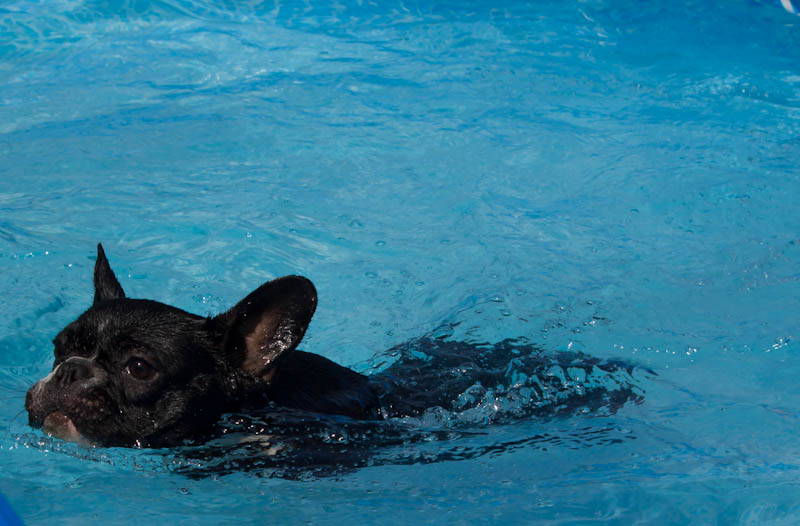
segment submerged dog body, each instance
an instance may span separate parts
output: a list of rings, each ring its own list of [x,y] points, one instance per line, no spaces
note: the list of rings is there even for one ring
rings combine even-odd
[[[57,437],[88,445],[109,446],[164,447],[200,442],[215,435],[222,414],[262,410],[274,406],[306,413],[340,415],[360,421],[420,415],[434,406],[449,411],[473,410],[485,397],[505,391],[509,399],[522,400],[512,411],[514,416],[609,407],[612,411],[626,402],[642,400],[630,379],[631,367],[621,362],[605,362],[572,352],[546,356],[533,346],[518,347],[504,341],[491,347],[426,339],[412,341],[413,351],[377,375],[365,376],[316,354],[296,350],[316,309],[317,297],[313,284],[304,277],[288,276],[265,283],[225,313],[207,319],[155,301],[127,298],[100,246],[94,272],[95,295],[92,306],[54,338],[54,369],[28,391],[25,404],[31,425]],[[629,375],[613,385],[607,374],[625,370]],[[595,383],[586,380],[598,371],[605,376]],[[577,382],[563,377],[576,374]]]

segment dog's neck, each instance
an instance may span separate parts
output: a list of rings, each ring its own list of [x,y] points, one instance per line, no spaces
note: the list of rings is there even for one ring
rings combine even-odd
[[[282,359],[269,383],[268,387],[257,394],[259,400],[267,399],[279,406],[322,413],[337,414],[358,419],[375,419],[379,417],[379,401],[371,386],[369,378],[319,355],[295,350]],[[244,405],[258,405],[258,400],[244,400]]]

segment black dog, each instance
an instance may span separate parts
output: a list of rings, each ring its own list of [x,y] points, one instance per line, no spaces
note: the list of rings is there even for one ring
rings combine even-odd
[[[514,385],[516,398],[527,397],[515,410],[516,417],[545,411],[551,413],[604,406],[614,410],[629,400],[639,401],[641,396],[630,380],[631,367],[621,362],[603,362],[575,352],[546,356],[533,346],[517,347],[504,341],[492,347],[427,339],[415,340],[415,352],[374,376],[362,375],[320,356],[296,350],[318,304],[315,288],[306,277],[288,276],[265,283],[225,313],[207,319],[155,301],[126,298],[99,244],[94,274],[94,304],[54,338],[54,369],[28,391],[25,404],[31,425],[57,437],[89,445],[110,446],[163,447],[203,441],[215,434],[215,427],[223,414],[274,407],[295,410],[300,414],[318,413],[367,420],[419,415],[433,406],[456,411],[475,407],[489,388],[510,391],[512,364],[527,372]],[[625,370],[629,375],[612,385],[605,379],[594,384],[586,378]],[[549,372],[555,364],[563,371],[578,369],[581,383]]]

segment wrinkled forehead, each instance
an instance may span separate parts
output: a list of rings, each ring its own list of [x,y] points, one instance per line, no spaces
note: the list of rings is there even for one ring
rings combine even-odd
[[[76,352],[88,355],[102,352],[109,353],[127,350],[131,347],[137,346],[152,350],[167,349],[177,352],[192,346],[192,340],[201,336],[204,319],[173,307],[150,300],[117,299],[99,303],[88,310],[58,334],[54,341],[57,351],[61,349],[68,352]]]

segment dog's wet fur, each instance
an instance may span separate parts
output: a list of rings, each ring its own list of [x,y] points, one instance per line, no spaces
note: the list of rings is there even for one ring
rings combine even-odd
[[[308,279],[298,276],[286,276],[263,284],[225,313],[205,318],[155,301],[127,298],[108,262],[100,244],[94,274],[94,304],[55,337],[53,370],[28,391],[25,402],[30,424],[51,435],[90,446],[165,447],[202,443],[221,434],[223,415],[246,415],[252,411],[262,415],[293,415],[290,419],[314,420],[314,415],[339,416],[352,423],[420,416],[432,408],[460,412],[477,406],[487,389],[511,390],[510,368],[524,372],[518,390],[526,389],[527,402],[518,405],[511,417],[607,408],[614,411],[628,401],[641,401],[641,391],[627,381],[581,385],[565,391],[564,380],[547,372],[553,367],[582,370],[584,376],[596,371],[632,373],[630,364],[600,360],[578,353],[543,354],[537,347],[515,345],[510,340],[491,346],[424,338],[411,342],[415,350],[385,369],[367,377],[319,355],[297,350],[317,305],[316,289]],[[552,395],[560,390],[565,396]]]

